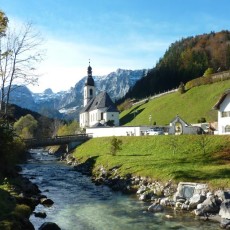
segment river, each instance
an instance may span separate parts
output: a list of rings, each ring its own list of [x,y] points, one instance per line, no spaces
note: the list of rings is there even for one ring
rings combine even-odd
[[[153,214],[147,211],[148,203],[141,202],[134,196],[126,195],[113,191],[106,186],[97,186],[91,182],[90,178],[80,173],[73,170],[73,168],[57,161],[56,157],[45,154],[42,150],[35,150],[30,153],[32,157],[26,164],[22,165],[23,170],[22,174],[38,185],[43,194],[54,201],[54,205],[48,208],[41,205],[36,206],[36,212],[46,212],[47,216],[45,219],[38,218],[31,215],[30,220],[37,230],[42,223],[50,221],[58,224],[62,230],[124,230],[132,230],[147,229],[162,230],[166,229],[191,230],[201,230],[219,229],[219,224],[207,221],[196,220],[194,216],[189,213],[174,212],[171,208],[162,213]],[[173,218],[167,218],[166,215],[169,215]]]

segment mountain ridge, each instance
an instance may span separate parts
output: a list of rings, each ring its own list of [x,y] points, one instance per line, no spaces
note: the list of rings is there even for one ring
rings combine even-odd
[[[85,76],[72,87],[66,91],[62,91],[55,93],[49,88],[45,90],[41,93],[34,93],[29,90],[26,86],[15,86],[15,90],[11,92],[10,103],[18,105],[23,108],[26,108],[40,113],[46,116],[59,118],[74,119],[78,119],[78,114],[83,103],[83,88],[85,83],[86,77]],[[148,70],[144,69],[140,70],[131,70],[117,69],[116,71],[112,72],[107,75],[99,76],[93,76],[95,82],[96,88],[96,93],[99,93],[101,91],[106,91],[114,101],[119,99],[127,93],[129,89],[135,85],[136,81],[146,75]]]

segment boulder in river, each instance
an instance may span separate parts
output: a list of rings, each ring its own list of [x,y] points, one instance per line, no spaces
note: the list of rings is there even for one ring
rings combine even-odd
[[[45,206],[52,206],[54,202],[50,199],[45,198],[41,198],[43,199],[40,199],[40,203]]]
[[[46,222],[44,223],[40,226],[38,230],[61,230],[61,228],[56,224],[52,222]]]

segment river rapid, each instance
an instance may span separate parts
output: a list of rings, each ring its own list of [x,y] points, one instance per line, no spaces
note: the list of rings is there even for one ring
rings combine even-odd
[[[31,214],[30,220],[37,230],[44,222],[55,222],[63,230],[130,230],[148,229],[161,230],[167,229],[190,230],[206,230],[219,229],[219,224],[207,221],[199,220],[195,219],[195,216],[189,213],[176,212],[171,209],[166,210],[162,213],[153,213],[146,211],[150,204],[138,200],[136,196],[125,195],[114,191],[107,187],[102,185],[98,186],[92,183],[90,178],[80,173],[73,170],[73,168],[57,161],[55,157],[48,154],[41,149],[31,151],[31,159],[28,160],[28,163],[22,165],[23,170],[22,175],[30,179],[33,183],[37,184],[42,193],[55,202],[52,207],[46,207],[39,205],[36,207],[35,212],[46,212],[47,216],[45,219],[38,218]]]

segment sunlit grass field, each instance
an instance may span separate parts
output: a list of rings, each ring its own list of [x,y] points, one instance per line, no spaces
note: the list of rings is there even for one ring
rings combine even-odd
[[[136,125],[150,125],[149,116],[152,115],[152,123],[155,121],[157,125],[165,125],[170,123],[170,122],[177,114],[184,119],[187,123],[196,123],[201,117],[205,118],[207,122],[217,121],[217,111],[212,109],[213,107],[225,90],[230,88],[230,80],[228,80],[208,85],[204,85],[197,87],[192,88],[185,93],[181,94],[177,92],[162,96],[158,98],[151,100],[147,103],[144,103],[136,105],[127,110],[123,111],[120,115],[120,121],[121,125],[135,126]]]
[[[111,138],[94,138],[83,144],[75,150],[74,155],[77,159],[83,162],[90,157],[95,157],[95,163],[94,168],[101,165],[107,168],[111,168],[115,166],[121,166],[119,169],[120,174],[123,175],[130,173],[134,175],[144,176],[163,181],[167,181],[171,179],[176,182],[184,181],[195,182],[203,182],[207,183],[214,188],[230,188],[230,136],[187,135],[175,136],[169,135],[171,136],[161,136],[119,137],[122,141],[122,150],[118,151],[115,156],[110,154]]]

